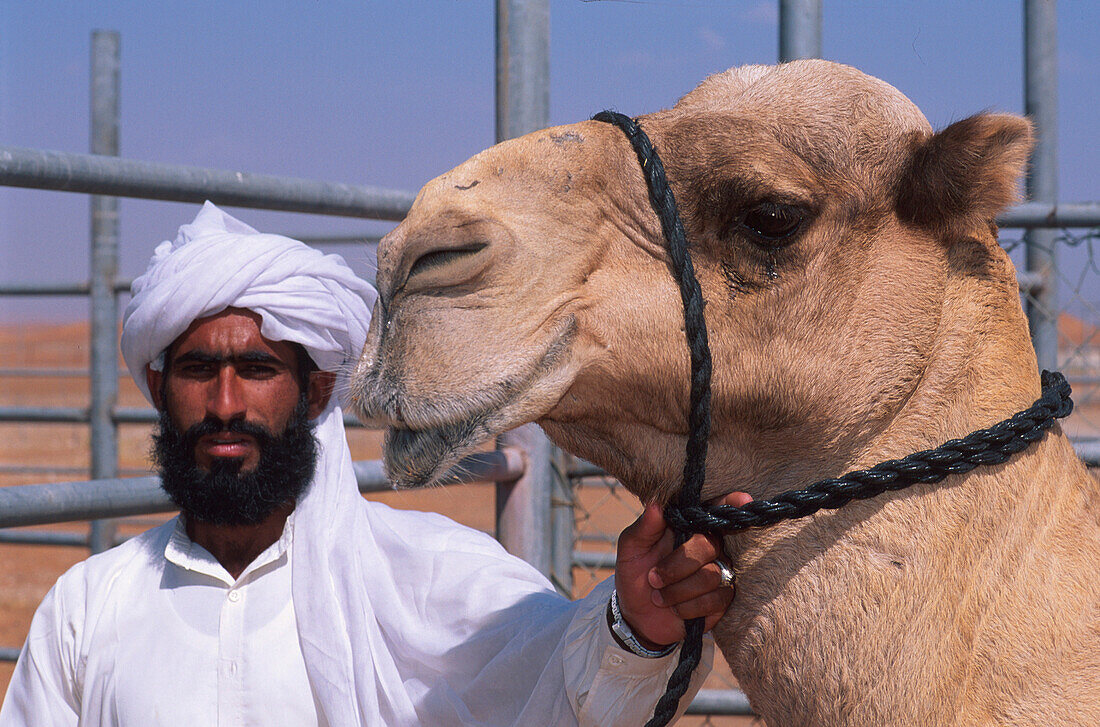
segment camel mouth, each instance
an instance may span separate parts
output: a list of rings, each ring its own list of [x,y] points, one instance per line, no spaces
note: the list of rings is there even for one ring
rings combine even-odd
[[[383,451],[386,475],[398,488],[417,488],[437,484],[457,462],[464,455],[492,436],[493,432],[486,424],[487,416],[482,415],[454,423],[426,429],[414,429],[398,427],[387,427],[383,444]]]
[[[383,458],[387,477],[399,488],[415,488],[438,484],[461,457],[473,451],[483,443],[511,428],[536,420],[553,406],[564,389],[560,384],[567,371],[563,366],[577,333],[576,320],[570,317],[529,370],[517,376],[500,380],[459,396],[409,397],[391,378],[374,369],[353,385],[353,410],[361,420],[384,427]]]

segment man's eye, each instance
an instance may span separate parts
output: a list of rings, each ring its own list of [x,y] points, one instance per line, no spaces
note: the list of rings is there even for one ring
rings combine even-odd
[[[251,377],[267,377],[275,375],[276,371],[273,367],[262,365],[250,365],[241,370],[242,374]]]

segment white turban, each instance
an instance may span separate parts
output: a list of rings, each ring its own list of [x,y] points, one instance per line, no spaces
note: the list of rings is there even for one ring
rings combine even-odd
[[[197,319],[213,315],[229,307],[248,309],[262,316],[261,334],[269,340],[299,342],[321,370],[345,372],[362,351],[376,294],[372,286],[358,278],[339,255],[326,255],[288,237],[260,233],[207,202],[191,224],[180,227],[175,242],[166,241],[157,246],[147,271],[132,283],[133,298],[125,310],[121,350],[135,383],[151,402],[145,374],[146,364],[160,370],[160,355]]]

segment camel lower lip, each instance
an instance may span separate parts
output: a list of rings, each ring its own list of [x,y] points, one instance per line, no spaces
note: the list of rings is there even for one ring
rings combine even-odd
[[[419,487],[429,484],[438,478],[448,453],[453,451],[443,428],[419,430],[399,428],[389,428],[387,432],[384,445],[387,474],[400,487]]]
[[[395,427],[391,427],[388,431],[387,443],[396,450],[405,451],[410,451],[419,449],[418,445],[424,440],[433,437],[435,430],[418,430]]]
[[[418,430],[392,427],[387,430],[383,444],[386,474],[398,487],[420,487],[437,483],[456,462],[463,455],[478,444],[487,433],[473,421],[465,421],[428,429]]]

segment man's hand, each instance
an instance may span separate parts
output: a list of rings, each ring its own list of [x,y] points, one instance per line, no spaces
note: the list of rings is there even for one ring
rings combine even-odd
[[[647,648],[657,648],[681,641],[685,633],[683,621],[704,616],[707,630],[711,629],[724,614],[734,596],[734,587],[722,585],[720,568],[713,562],[723,555],[720,539],[696,534],[678,548],[673,548],[674,534],[666,525],[660,507],[652,504],[647,506],[641,516],[621,533],[618,541],[615,578],[621,612],[633,632]],[[721,504],[739,507],[751,501],[752,497],[742,492],[734,492],[723,498]]]

